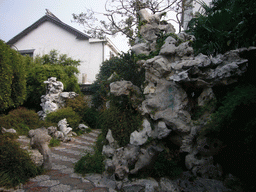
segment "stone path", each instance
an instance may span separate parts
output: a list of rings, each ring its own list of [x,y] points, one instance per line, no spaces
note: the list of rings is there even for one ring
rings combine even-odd
[[[74,173],[74,164],[84,155],[89,152],[93,152],[93,146],[101,130],[92,130],[92,133],[86,133],[80,136],[74,138],[74,140],[67,143],[61,143],[61,146],[51,148],[52,154],[52,169],[44,174],[31,179],[15,192],[30,192],[34,191],[39,192],[64,192],[68,191],[73,192],[108,192],[109,189],[101,187],[95,187],[94,183],[84,178],[79,174]],[[28,145],[29,139],[22,139],[21,143],[25,146]]]

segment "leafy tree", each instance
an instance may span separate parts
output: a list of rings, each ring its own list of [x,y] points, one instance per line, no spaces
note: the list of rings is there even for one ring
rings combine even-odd
[[[12,49],[2,41],[0,39],[0,95],[0,113],[10,108],[14,108],[19,106],[22,105],[26,97],[26,74],[25,70],[24,57],[22,56],[16,51]]]
[[[172,20],[180,24],[181,22],[179,19],[178,15],[180,15],[185,6],[189,6],[184,2],[188,2],[185,0],[164,0],[160,1],[156,0],[115,0],[109,1],[107,0],[105,4],[105,12],[103,13],[94,12],[92,9],[86,9],[86,13],[73,14],[74,21],[85,26],[86,32],[90,35],[94,37],[102,38],[106,35],[114,35],[120,32],[126,36],[129,40],[130,44],[134,42],[136,35],[137,37],[138,28],[140,21],[138,14],[139,10],[147,8],[149,10],[154,14],[156,13],[173,11],[177,13],[177,20]],[[98,20],[96,14],[102,15],[107,19],[103,20]]]
[[[189,24],[189,28],[188,32],[196,37],[196,40],[193,45],[196,53],[212,54],[223,53],[229,50],[238,48],[243,47],[255,46],[256,42],[256,36],[255,31],[253,27],[256,23],[256,0],[213,0],[211,6],[207,6],[205,3],[201,2],[204,11],[201,13],[197,13],[195,18],[191,20]]]
[[[37,56],[34,61],[28,62],[29,65],[27,71],[28,71],[27,78],[27,98],[25,106],[29,108],[33,108],[40,111],[40,97],[45,94],[45,85],[43,82],[47,80],[50,77],[56,77],[58,81],[61,81],[64,85],[64,91],[73,91],[80,94],[80,89],[78,84],[76,74],[80,71],[78,71],[77,67],[81,62],[78,60],[74,60],[66,55],[64,54],[59,54],[55,49],[48,54],[41,56]]]

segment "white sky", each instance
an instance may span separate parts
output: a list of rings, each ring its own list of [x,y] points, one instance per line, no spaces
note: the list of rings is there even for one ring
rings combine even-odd
[[[72,15],[73,13],[78,14],[84,11],[85,13],[85,7],[93,10],[99,12],[104,12],[104,7],[106,0],[0,0],[0,39],[6,42],[31,25],[39,19],[45,15],[45,9],[48,9],[63,22],[83,32],[84,28],[80,25],[71,21],[73,20]],[[118,36],[114,38],[110,38],[117,48],[121,51],[127,52],[129,48],[127,39],[123,36]],[[178,27],[174,25],[176,29]]]
[[[63,22],[83,32],[84,30],[83,26],[73,22],[70,22],[73,20],[72,13],[78,14],[84,11],[85,13],[85,8],[91,8],[96,11],[100,12],[104,11],[105,0],[0,0],[0,39],[6,42],[31,25],[39,19],[45,15],[45,9],[48,9]],[[115,38],[110,38],[119,50],[125,52],[129,49],[126,38],[123,36],[119,36]]]

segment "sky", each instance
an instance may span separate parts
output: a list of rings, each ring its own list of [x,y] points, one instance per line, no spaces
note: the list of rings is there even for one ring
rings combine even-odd
[[[106,0],[0,0],[0,39],[6,42],[18,34],[38,20],[45,15],[47,9],[60,19],[63,22],[79,30],[80,31],[84,32],[83,26],[71,21],[74,19],[72,16],[73,13],[78,14],[82,12],[85,12],[86,8],[92,9],[98,12],[104,12]],[[120,51],[127,52],[129,49],[128,40],[122,35],[115,37],[110,37],[111,40]],[[172,22],[177,32],[178,26]],[[175,15],[172,17],[175,18]]]
[[[73,20],[72,15],[73,13],[78,14],[82,12],[85,12],[85,8],[89,8],[100,12],[104,11],[105,0],[0,0],[0,39],[6,42],[31,25],[45,15],[46,11],[45,9],[48,9],[63,22],[83,32],[84,30],[83,26],[71,21]],[[128,44],[128,40],[123,36],[119,36],[114,38],[110,38],[117,48],[121,51],[127,52],[129,48]]]

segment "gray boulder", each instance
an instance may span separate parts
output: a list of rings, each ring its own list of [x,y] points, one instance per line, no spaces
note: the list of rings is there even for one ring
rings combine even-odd
[[[30,139],[31,137],[30,144],[32,147],[33,148],[37,148],[39,151],[43,156],[43,167],[48,170],[51,169],[52,165],[51,164],[51,152],[48,146],[50,142],[52,136],[48,135],[48,131],[46,128],[42,127],[34,130],[31,130],[30,129],[29,134]]]
[[[135,145],[142,145],[147,142],[148,138],[151,137],[151,126],[148,120],[146,119],[144,119],[143,122],[143,129],[140,131],[135,131],[131,133],[130,138],[130,144]]]

